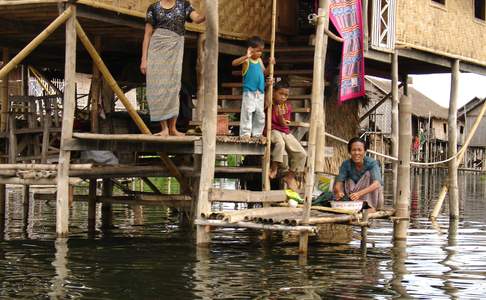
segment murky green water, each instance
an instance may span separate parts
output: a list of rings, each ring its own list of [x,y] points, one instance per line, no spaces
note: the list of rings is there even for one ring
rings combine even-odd
[[[259,242],[256,234],[242,229],[223,229],[215,231],[211,247],[207,251],[195,249],[192,233],[186,228],[178,226],[178,217],[161,208],[147,207],[141,210],[121,205],[114,206],[115,228],[109,231],[98,230],[94,237],[89,237],[87,231],[87,206],[83,203],[75,203],[71,216],[71,236],[69,240],[55,240],[55,203],[40,201],[30,202],[28,223],[25,223],[20,193],[11,192],[8,204],[9,212],[4,236],[0,244],[0,298],[5,299],[222,299],[365,299],[416,298],[439,299],[443,298],[480,299],[486,294],[486,184],[475,174],[460,176],[461,191],[465,193],[463,205],[464,218],[454,224],[449,224],[446,211],[436,224],[431,224],[426,217],[433,205],[431,199],[438,193],[440,181],[435,175],[413,177],[412,220],[407,248],[400,245],[394,246],[391,241],[392,225],[385,221],[377,222],[369,232],[370,246],[366,257],[362,257],[358,241],[340,246],[312,245],[307,264],[299,263],[296,245],[274,244],[266,247]]]

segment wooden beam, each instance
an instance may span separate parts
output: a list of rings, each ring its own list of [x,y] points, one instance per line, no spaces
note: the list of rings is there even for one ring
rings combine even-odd
[[[61,14],[62,15],[69,11],[69,18],[66,23],[66,33],[65,76],[63,112],[61,139],[61,149],[59,155],[57,186],[56,217],[56,232],[59,238],[68,236],[69,210],[69,197],[70,193],[69,178],[70,159],[71,155],[70,151],[63,150],[63,145],[66,140],[72,138],[75,104],[76,63],[76,32],[75,28],[76,16],[75,6],[69,5],[66,11]]]
[[[159,195],[161,195],[162,194],[158,188],[149,178],[145,177],[141,177],[141,178],[145,184],[146,183],[153,192]]]
[[[314,57],[313,83],[312,90],[312,98],[309,135],[308,144],[308,157],[306,165],[304,207],[303,224],[307,225],[309,221],[312,202],[312,197],[315,179],[315,171],[316,149],[317,135],[319,127],[319,116],[325,114],[323,104],[323,98],[325,63],[327,44],[327,39],[324,33],[324,28],[327,28],[329,24],[329,0],[319,0],[319,6],[318,15],[324,17],[319,17],[316,30],[316,40]],[[299,240],[299,252],[306,254],[308,250],[308,232],[301,232]]]
[[[92,9],[86,7],[80,6],[77,9],[77,14],[78,18],[82,18],[84,19],[106,23],[112,25],[116,25],[130,28],[140,30],[144,30],[144,23],[140,19],[132,20],[127,18],[122,15],[113,13],[109,14],[103,13],[107,11],[99,12],[101,11],[96,11]]]
[[[259,192],[255,191],[239,190],[231,190],[215,189],[213,188],[209,190],[209,201],[214,202],[230,202],[253,203],[272,203],[285,202],[287,198],[285,191],[281,190],[267,191]]]
[[[0,132],[5,132],[7,128],[8,118],[8,109],[9,105],[8,98],[8,91],[9,79],[8,72],[4,77],[0,77],[1,82],[0,93],[1,111]],[[9,60],[9,49],[3,46],[2,51],[2,61],[4,67],[8,62]]]
[[[70,6],[61,14],[50,24],[38,35],[22,50],[13,58],[9,62],[7,65],[3,66],[0,70],[0,78],[4,77],[9,73],[26,57],[33,51],[46,39],[61,25],[73,15],[74,9],[72,6]]]
[[[396,216],[397,218],[394,223],[394,240],[406,240],[409,222],[408,220],[409,216],[410,190],[410,156],[411,152],[410,147],[412,139],[411,124],[411,108],[412,104],[408,94],[408,85],[405,77],[404,94],[400,100],[399,109],[399,158],[398,176],[399,180],[398,185],[398,197],[395,203]]]
[[[205,94],[204,104],[203,135],[203,148],[201,170],[201,177],[199,187],[199,193],[196,216],[198,217],[210,211],[211,207],[209,200],[209,191],[213,182],[215,166],[216,144],[216,131],[218,91],[217,85],[218,83],[218,69],[219,43],[218,39],[219,33],[219,0],[205,0],[205,4],[207,15],[206,25],[207,25],[205,49],[205,68],[206,75],[204,84]],[[196,242],[199,246],[208,244],[210,239],[206,226],[197,226],[197,233]]]
[[[455,60],[451,71],[451,85],[450,98],[448,122],[448,140],[449,146],[448,157],[451,157],[457,154],[457,103],[459,95],[460,64],[460,60]],[[459,216],[459,200],[458,177],[458,163],[457,159],[452,159],[448,164],[448,180],[449,202],[449,213],[451,219],[457,219]]]
[[[93,140],[116,141],[146,142],[169,143],[185,143],[190,144],[196,141],[201,140],[201,137],[195,136],[168,136],[164,137],[152,135],[144,134],[105,134],[83,133],[73,133],[73,137],[79,139]]]
[[[391,80],[392,108],[392,118],[391,131],[392,151],[391,155],[394,157],[398,157],[399,153],[399,112],[398,108],[399,104],[399,87],[398,60],[398,55],[395,51],[392,56]],[[392,161],[393,187],[393,201],[397,201],[398,171],[398,161]]]
[[[391,97],[393,102],[393,85],[392,87],[392,91],[391,91],[385,95],[382,99],[371,108],[362,116],[360,117],[359,122],[361,122],[364,120],[375,111]],[[398,85],[398,89],[402,87],[403,86],[403,82]]]

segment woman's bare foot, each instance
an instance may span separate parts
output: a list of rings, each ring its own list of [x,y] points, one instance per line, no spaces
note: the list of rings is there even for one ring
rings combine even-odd
[[[185,136],[185,133],[180,132],[175,129],[171,129],[173,130],[170,130],[169,135],[174,136]]]
[[[166,137],[169,135],[169,132],[167,128],[159,132],[154,134],[155,136]]]

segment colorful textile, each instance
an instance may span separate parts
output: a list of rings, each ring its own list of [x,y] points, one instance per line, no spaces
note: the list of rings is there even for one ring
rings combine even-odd
[[[157,28],[154,32],[151,38],[148,52],[147,75],[147,90],[146,94],[150,112],[150,117],[151,121],[161,121],[171,119],[178,116],[179,112],[179,94],[181,87],[182,63],[184,48],[184,37],[168,29]]]
[[[150,23],[154,28],[161,28],[169,30],[181,35],[185,35],[185,22],[191,22],[190,15],[194,10],[189,1],[181,0],[176,0],[176,2],[172,8],[166,9],[162,7],[160,1],[154,3],[148,7],[145,19],[146,23]]]
[[[345,194],[348,195],[358,192],[370,186],[373,182],[373,177],[371,171],[366,171],[363,175],[358,182],[355,182],[351,179],[346,180],[344,184]],[[360,199],[358,199],[368,203],[368,205],[377,210],[383,209],[384,204],[384,200],[383,189],[381,185],[380,187],[372,192],[365,195]]]
[[[263,71],[261,59],[255,60],[249,59],[248,62],[243,65],[243,92],[252,92],[259,91],[264,94],[265,84],[264,71]]]
[[[276,130],[284,133],[289,134],[290,130],[289,126],[284,126],[280,124],[278,110],[279,106],[284,108],[285,112],[283,116],[285,120],[290,120],[291,118],[292,107],[290,103],[286,102],[285,102],[281,104],[274,104],[272,108],[272,130]]]
[[[341,102],[355,98],[365,96],[365,89],[364,74],[365,76],[364,63],[363,28],[361,0],[330,0],[329,14],[330,19],[340,35],[344,40],[343,46],[341,72],[340,77],[339,99]]]

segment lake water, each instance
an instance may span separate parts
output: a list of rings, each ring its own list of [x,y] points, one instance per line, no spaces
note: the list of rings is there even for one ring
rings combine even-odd
[[[460,175],[460,190],[464,200],[461,205],[463,219],[449,225],[446,209],[435,225],[427,219],[441,184],[440,174],[417,175],[412,178],[412,218],[406,246],[392,243],[392,224],[387,221],[376,221],[369,231],[370,244],[366,256],[362,255],[358,241],[343,245],[312,244],[306,264],[300,261],[296,246],[277,242],[270,245],[261,244],[255,232],[242,229],[218,229],[213,234],[213,241],[209,249],[196,249],[191,229],[179,225],[178,216],[163,208],[148,207],[134,209],[124,205],[114,205],[114,228],[106,231],[99,229],[93,237],[87,234],[87,204],[75,203],[71,213],[70,239],[55,239],[55,202],[31,201],[27,223],[24,217],[21,195],[17,190],[9,192],[8,211],[5,233],[0,241],[0,299],[329,299],[381,299],[400,298],[445,299],[478,299],[486,296],[486,184],[478,174]]]

